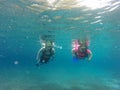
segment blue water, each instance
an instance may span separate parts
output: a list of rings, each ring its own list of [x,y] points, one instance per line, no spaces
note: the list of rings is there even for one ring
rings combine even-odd
[[[110,0],[111,5],[103,8],[95,9],[91,10],[86,7],[70,8],[71,9],[65,8],[61,8],[54,10],[50,9],[46,9],[47,5],[43,3],[42,6],[46,5],[44,8],[40,7],[39,8],[35,8],[29,5],[35,4],[39,5],[43,1],[35,0],[27,0],[29,1],[21,0],[16,1],[14,0],[1,0],[0,3],[0,72],[0,90],[120,90],[120,58],[120,44],[119,40],[120,36],[120,9],[119,11],[120,5],[120,0]],[[52,35],[47,39],[52,39],[58,47],[55,47],[55,59],[47,64],[37,67],[35,66],[36,60],[36,56],[38,51],[41,47],[40,41],[40,37],[44,35]],[[72,40],[79,38],[85,38],[89,38],[90,43],[89,47],[93,54],[93,58],[90,62],[85,59],[85,60],[74,61],[72,55]],[[58,48],[62,46],[62,49]]]

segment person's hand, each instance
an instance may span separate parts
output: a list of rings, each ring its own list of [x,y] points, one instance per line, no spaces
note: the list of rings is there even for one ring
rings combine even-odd
[[[90,58],[89,56],[88,61],[91,61],[91,57]]]

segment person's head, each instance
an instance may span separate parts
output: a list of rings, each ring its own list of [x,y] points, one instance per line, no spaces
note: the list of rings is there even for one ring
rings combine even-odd
[[[53,45],[51,41],[46,41],[45,46],[45,47],[47,50],[51,49]]]
[[[84,46],[80,46],[77,48],[81,51],[79,52],[86,52],[86,47]]]
[[[48,47],[52,46],[52,42],[50,41],[46,41],[45,46]]]

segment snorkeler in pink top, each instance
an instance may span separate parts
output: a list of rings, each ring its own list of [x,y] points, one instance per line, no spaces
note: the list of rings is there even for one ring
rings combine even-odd
[[[92,52],[88,49],[89,43],[87,40],[82,41],[78,39],[79,40],[75,40],[73,43],[73,51],[72,49],[73,56],[77,58],[78,59],[83,59],[88,58],[89,62],[91,60],[92,56]]]

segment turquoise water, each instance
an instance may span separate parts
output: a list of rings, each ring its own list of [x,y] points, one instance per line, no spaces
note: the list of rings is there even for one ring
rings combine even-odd
[[[120,44],[119,40],[120,36],[120,9],[119,11],[120,4],[120,0],[111,0],[110,5],[97,9],[92,9],[85,7],[76,7],[74,8],[69,6],[56,9],[46,9],[47,5],[41,0],[27,0],[29,1],[21,0],[16,1],[14,0],[1,0],[0,3],[0,72],[0,90],[120,90],[120,65],[119,67],[120,62],[119,58],[120,48]],[[35,67],[36,60],[36,56],[38,51],[41,47],[40,41],[40,37],[44,35],[52,35],[47,39],[52,39],[58,47],[55,47],[55,59],[47,64],[39,67]],[[85,38],[89,38],[90,43],[89,47],[93,54],[93,59],[89,62],[86,60],[81,60],[75,63],[72,59],[72,52],[71,54],[72,46],[72,41],[77,38]],[[37,8],[32,6],[37,4],[44,7]],[[62,49],[58,48],[62,46]]]

